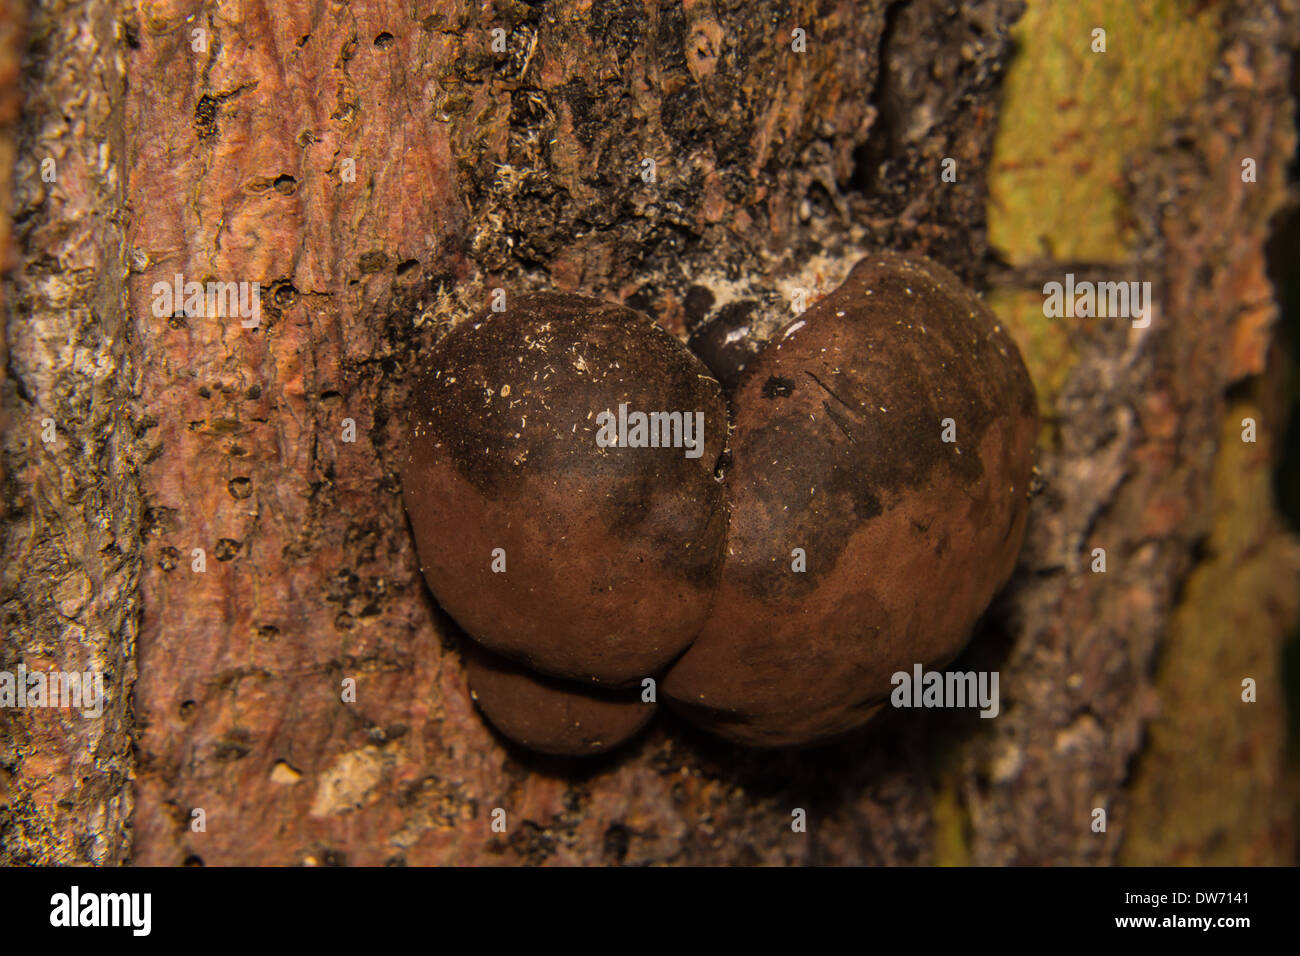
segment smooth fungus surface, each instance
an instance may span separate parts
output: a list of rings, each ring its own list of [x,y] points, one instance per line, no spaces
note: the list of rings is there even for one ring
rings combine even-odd
[[[486,312],[450,331],[421,363],[426,370],[414,388],[403,492],[425,578],[443,608],[478,642],[541,673],[584,683],[625,684],[658,673],[690,644],[707,617],[720,571],[727,524],[722,489],[712,473],[727,437],[727,411],[719,384],[683,345],[648,318],[631,310],[576,295],[538,294],[515,298],[504,313]],[[601,412],[617,414],[622,404],[631,412],[702,416],[702,444],[693,451],[685,447],[600,446]]]
[[[726,484],[731,509],[727,556],[716,602],[700,636],[668,672],[662,686],[669,703],[708,730],[743,743],[771,746],[804,744],[840,734],[865,722],[888,696],[894,672],[948,662],[962,649],[978,617],[1012,572],[1023,537],[1037,423],[1034,391],[1015,344],[980,300],[942,267],[917,257],[882,254],[861,261],[843,285],[788,324],[747,368],[734,397],[736,423]],[[794,549],[803,549],[807,569],[795,571]]]

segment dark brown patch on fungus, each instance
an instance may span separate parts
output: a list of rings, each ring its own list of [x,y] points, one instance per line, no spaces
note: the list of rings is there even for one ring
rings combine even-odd
[[[1037,424],[1034,390],[1015,345],[985,305],[946,270],[922,258],[883,254],[859,262],[843,285],[786,326],[749,366],[734,396],[736,422],[727,481],[731,515],[727,560],[714,609],[699,638],[665,675],[662,688],[669,703],[708,730],[743,743],[765,746],[801,745],[838,735],[864,723],[890,694],[892,673],[948,662],[963,648],[980,614],[1012,573],[1024,530]],[[954,419],[957,441],[941,441],[945,418]],[[806,572],[792,570],[796,547],[806,552]]]
[[[403,494],[426,580],[444,609],[482,645],[544,673],[587,683],[623,684],[658,672],[686,648],[704,624],[719,576],[726,532],[724,492],[712,473],[727,438],[727,410],[719,385],[681,343],[646,317],[622,307],[575,295],[539,294],[515,298],[504,313],[485,312],[452,330],[420,362],[425,370],[413,390],[409,452],[402,474]],[[633,412],[703,413],[703,453],[689,458],[684,447],[600,447],[601,412],[618,414],[621,403]],[[505,556],[505,573],[493,571],[494,553]]]
[[[757,306],[756,302],[743,300],[728,304],[693,330],[688,341],[688,347],[700,358],[728,392],[732,391],[739,382],[746,367],[760,353],[763,343],[752,333],[751,325]]]
[[[641,701],[639,688],[608,690],[584,687],[536,674],[466,641],[464,650],[469,685],[473,699],[490,724],[509,739],[538,752],[561,756],[588,756],[605,752],[630,739],[649,722],[658,705]]]

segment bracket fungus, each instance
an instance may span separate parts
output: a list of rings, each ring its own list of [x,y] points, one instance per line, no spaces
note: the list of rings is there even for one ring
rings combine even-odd
[[[963,649],[979,616],[1013,571],[1025,529],[1037,418],[1034,389],[1013,341],[982,302],[945,269],[920,257],[878,253],[861,261],[840,287],[786,325],[761,349],[749,346],[731,396],[734,432],[721,385],[679,341],[638,312],[579,296],[537,293],[457,327],[438,342],[414,390],[411,440],[402,489],[426,580],[440,603],[476,642],[509,660],[497,661],[473,647],[467,657],[476,699],[490,722],[510,738],[544,753],[602,752],[638,731],[653,710],[623,686],[657,675],[668,705],[710,732],[754,746],[797,746],[837,736],[864,724],[888,698],[894,672],[945,664]],[[725,449],[732,460],[724,481],[714,471]]]
[[[943,267],[917,257],[881,254],[860,261],[841,286],[785,326],[748,367],[734,395],[736,423],[726,484],[731,510],[727,557],[716,603],[699,637],[667,673],[662,686],[668,702],[704,728],[738,742],[769,746],[806,744],[851,730],[868,720],[891,691],[891,675],[914,664],[945,664],[965,646],[976,620],[1013,571],[1025,527],[1037,424],[1035,393],[1016,346],[984,304]]]
[[[681,343],[643,314],[581,296],[544,293],[517,297],[504,312],[488,312],[449,331],[435,347],[415,388],[411,439],[402,477],[403,492],[425,578],[441,605],[467,633],[486,647],[542,673],[583,683],[626,684],[659,672],[688,646],[708,615],[721,565],[727,523],[722,489],[712,473],[727,436],[727,410],[720,386]],[[610,416],[628,410],[678,412],[677,446],[647,447],[602,441]],[[701,444],[682,448],[687,437]]]
[[[631,738],[649,722],[658,705],[642,700],[639,688],[601,689],[545,677],[491,653],[467,640],[464,645],[467,676],[471,695],[488,722],[513,741],[538,752],[558,756],[587,756],[606,752]]]

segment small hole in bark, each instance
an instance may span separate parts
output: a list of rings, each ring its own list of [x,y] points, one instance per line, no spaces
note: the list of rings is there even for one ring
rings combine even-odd
[[[360,256],[358,260],[358,265],[362,274],[369,274],[381,271],[388,265],[388,258],[386,254],[381,251],[370,251]]]
[[[273,290],[272,297],[275,305],[281,309],[288,309],[297,303],[299,295],[295,287],[289,281],[283,281],[276,284]]]
[[[604,837],[604,847],[605,855],[620,863],[624,862],[628,852],[630,840],[630,834],[627,828],[621,824],[613,824],[607,828]]]
[[[217,114],[219,109],[219,101],[215,98],[206,94],[199,99],[195,107],[194,126],[200,139],[210,138],[218,134]]]
[[[238,553],[242,543],[234,539],[227,538],[223,538],[218,540],[217,544],[214,550],[214,555],[218,561],[226,562],[233,559]]]
[[[625,303],[630,308],[643,312],[653,318],[657,318],[657,313],[652,306],[657,293],[651,286],[646,285],[641,287],[629,296]]]
[[[385,31],[378,34],[374,39],[374,45],[380,49],[385,49],[391,45],[394,39],[391,33]]]

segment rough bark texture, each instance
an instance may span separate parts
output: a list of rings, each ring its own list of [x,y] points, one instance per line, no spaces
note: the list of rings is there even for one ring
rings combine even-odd
[[[7,337],[2,668],[87,664],[107,674],[109,701],[99,722],[55,710],[0,711],[0,860],[143,863],[806,863],[1292,861],[1292,801],[1281,785],[1284,731],[1277,653],[1295,608],[1300,559],[1260,490],[1282,434],[1280,402],[1266,400],[1276,308],[1263,254],[1294,146],[1291,56],[1300,22],[1293,0],[1213,2],[1212,67],[1157,149],[1126,153],[1120,187],[1132,241],[1102,266],[1155,282],[1159,304],[1151,329],[1081,321],[1055,360],[1041,318],[1012,317],[1049,422],[1038,452],[1042,482],[1019,571],[959,666],[1001,670],[1000,718],[889,712],[864,736],[819,750],[772,755],[729,747],[663,715],[633,747],[582,764],[524,754],[487,730],[468,697],[455,626],[432,603],[420,578],[395,474],[409,376],[440,329],[485,305],[490,289],[581,291],[647,309],[676,334],[717,308],[744,308],[773,323],[796,285],[826,291],[868,247],[913,248],[1010,297],[1070,267],[990,245],[985,222],[1001,75],[1019,2],[713,0],[513,3],[104,4],[46,1],[26,12],[23,41],[0,12],[0,84],[23,43],[23,118],[10,126],[0,95],[0,141],[15,140],[14,263],[2,293]],[[154,311],[154,283],[188,280],[261,283],[262,322]],[[1240,446],[1231,423],[1259,406],[1260,444]],[[1206,753],[1179,749],[1180,726],[1195,727]],[[1259,679],[1260,704],[1239,703],[1241,677]],[[1211,796],[1192,792],[1219,773],[1236,783]],[[1259,159],[1259,182],[1241,183],[1241,156]],[[1108,573],[1090,573],[1092,548],[1107,548]],[[1168,802],[1178,802],[1178,826],[1159,833]],[[791,832],[792,809],[808,811],[809,833]],[[957,159],[958,183],[940,179],[943,158]],[[1097,806],[1111,814],[1105,834],[1090,827]],[[1114,120],[1104,109],[1081,121],[1094,130]],[[58,441],[40,442],[45,417],[57,421]],[[490,830],[493,808],[506,810],[507,833]],[[41,180],[43,157],[57,159],[57,181]],[[807,53],[791,51],[794,28],[807,31]],[[1211,586],[1237,574],[1241,593]]]
[[[23,105],[14,178],[14,238],[18,248],[18,269],[3,291],[7,330],[4,551],[0,669],[101,671],[107,700],[99,719],[64,709],[0,709],[0,782],[5,782],[1,859],[13,862],[122,862],[130,853],[131,776],[131,687],[141,597],[139,579],[141,549],[133,327],[127,300],[123,238],[126,195],[123,122],[126,61],[112,7],[81,3],[51,3],[28,22],[22,81]],[[53,441],[42,440],[52,422]]]

